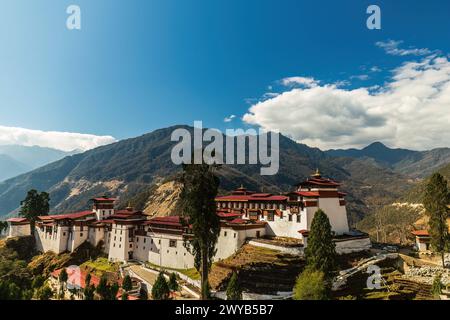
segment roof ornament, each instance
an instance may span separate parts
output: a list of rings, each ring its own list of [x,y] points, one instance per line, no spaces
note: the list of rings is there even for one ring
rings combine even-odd
[[[126,210],[131,211],[133,211],[133,207],[131,205],[131,201],[129,201],[128,203],[128,207],[127,205]]]
[[[317,168],[315,172],[312,176],[318,178],[322,177],[321,176],[321,174],[318,168]]]

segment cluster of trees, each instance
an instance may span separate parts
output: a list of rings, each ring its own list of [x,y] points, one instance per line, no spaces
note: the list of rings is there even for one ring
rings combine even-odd
[[[299,300],[325,300],[330,299],[331,295],[332,282],[336,269],[336,255],[335,246],[333,239],[331,227],[328,217],[320,208],[315,214],[311,224],[311,229],[308,238],[308,244],[305,250],[306,266],[304,270],[297,279],[294,291],[294,299]]]
[[[152,298],[155,300],[167,300],[171,298],[171,293],[174,292],[179,291],[180,287],[179,286],[177,277],[175,273],[171,273],[171,274],[168,282],[166,279],[163,272],[160,272],[152,288]]]

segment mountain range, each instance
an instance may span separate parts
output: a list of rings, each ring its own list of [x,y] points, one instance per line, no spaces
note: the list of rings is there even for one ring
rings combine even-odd
[[[35,146],[7,145],[0,145],[0,181],[8,179],[50,163],[61,159],[68,155],[70,155],[80,151],[67,152],[50,148]]]
[[[341,149],[325,151],[329,155],[335,157],[369,158],[374,160],[382,166],[390,168],[395,171],[406,175],[410,177],[419,178],[423,178],[450,162],[450,148],[438,148],[427,151],[412,151],[412,150],[396,148],[396,149],[389,148],[380,142],[375,142],[362,149],[349,149],[343,150]]]
[[[129,200],[138,209],[147,209],[148,214],[175,214],[166,207],[177,209],[175,205],[167,200],[176,201],[177,186],[174,182],[181,168],[173,164],[170,158],[171,149],[176,143],[170,140],[171,133],[179,127],[192,131],[193,127],[183,126],[176,126],[162,129],[134,138],[128,139],[70,156],[0,183],[0,216],[8,216],[16,214],[20,202],[31,188],[50,192],[52,212],[60,213],[86,209],[88,201],[91,197],[105,194],[119,197],[119,206],[126,206]],[[220,193],[227,192],[243,184],[249,189],[277,193],[291,191],[295,184],[305,179],[319,167],[323,175],[342,182],[342,190],[348,193],[347,197],[350,222],[354,224],[368,214],[375,208],[392,202],[417,185],[418,178],[425,176],[430,169],[421,164],[427,162],[437,165],[445,161],[450,162],[450,156],[444,159],[449,150],[422,152],[389,148],[378,142],[360,150],[355,149],[322,151],[294,141],[280,134],[280,168],[278,174],[271,176],[261,176],[258,165],[224,165],[217,171],[221,180]],[[411,175],[405,173],[411,167],[416,168]],[[163,205],[167,210],[160,210]]]

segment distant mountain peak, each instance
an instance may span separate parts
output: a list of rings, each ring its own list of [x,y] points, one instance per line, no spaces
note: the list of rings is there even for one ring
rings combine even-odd
[[[375,142],[374,142],[370,144],[361,150],[376,149],[392,149],[388,147],[384,144],[381,142],[377,141]]]

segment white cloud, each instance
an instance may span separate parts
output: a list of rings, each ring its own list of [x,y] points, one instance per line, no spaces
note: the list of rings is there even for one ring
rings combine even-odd
[[[382,70],[380,67],[376,66],[372,66],[370,69],[371,72],[381,72]]]
[[[392,71],[392,79],[378,87],[346,89],[333,85],[327,84],[306,88],[292,88],[271,99],[264,100],[253,104],[243,118],[245,122],[260,126],[264,129],[278,131],[287,135],[298,141],[324,149],[335,148],[362,147],[374,141],[381,141],[391,146],[423,150],[437,147],[450,146],[450,63],[446,56],[430,56],[417,61],[407,62]]]
[[[288,77],[281,80],[281,83],[285,86],[291,86],[298,85],[303,86],[308,88],[315,87],[320,83],[314,79],[310,77],[302,77],[296,76],[294,77]]]
[[[349,78],[352,79],[356,79],[360,80],[365,81],[369,79],[369,76],[365,74],[361,74],[363,75],[354,75]]]
[[[224,120],[224,122],[228,122],[227,123],[232,121],[236,116],[232,114],[233,115],[228,116],[230,117],[225,117]]]
[[[99,146],[109,144],[114,142],[117,140],[111,136],[101,136],[86,134],[66,132],[48,131],[34,130],[22,128],[14,127],[0,126],[0,145],[11,145],[11,144],[27,146],[36,146],[47,147],[67,151],[78,149],[85,151]]]
[[[385,42],[381,41],[375,43],[376,45],[377,46],[385,50],[386,53],[391,55],[402,56],[410,55],[421,56],[428,55],[432,53],[431,49],[425,48],[415,48],[411,47],[406,49],[402,48],[400,48],[400,45],[404,42],[402,41],[389,40]]]

